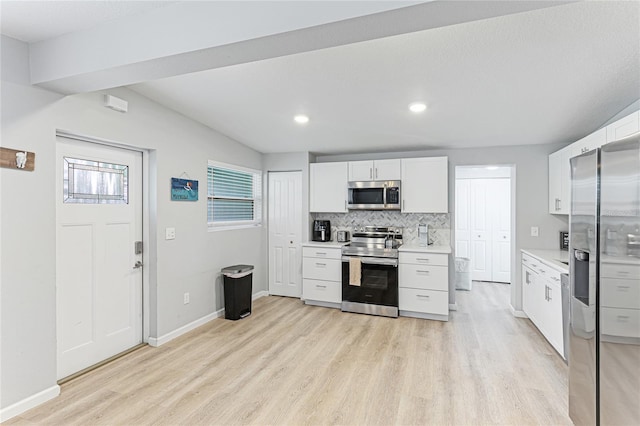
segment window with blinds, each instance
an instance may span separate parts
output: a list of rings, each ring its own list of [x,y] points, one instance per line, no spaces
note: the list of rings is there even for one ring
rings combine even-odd
[[[228,228],[250,226],[257,226],[261,224],[262,208],[262,198],[261,171],[254,170],[233,165],[209,161],[208,169],[207,202],[208,225],[215,228],[224,227]]]

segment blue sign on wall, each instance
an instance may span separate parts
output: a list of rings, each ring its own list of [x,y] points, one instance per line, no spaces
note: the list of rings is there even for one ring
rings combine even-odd
[[[194,180],[177,178],[171,178],[171,200],[176,201],[198,201],[198,181]]]

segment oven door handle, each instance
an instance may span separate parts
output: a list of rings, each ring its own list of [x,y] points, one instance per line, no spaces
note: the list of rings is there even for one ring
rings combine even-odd
[[[353,256],[342,256],[341,258],[342,262],[349,262],[350,258],[355,258],[360,259],[361,263],[365,264],[384,265],[398,267],[398,259],[392,258],[365,257]]]

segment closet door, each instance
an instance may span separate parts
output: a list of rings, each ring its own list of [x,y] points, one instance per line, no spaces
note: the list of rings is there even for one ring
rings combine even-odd
[[[492,247],[492,276],[491,281],[497,282],[510,283],[511,279],[511,257],[510,253],[511,241],[510,179],[490,179],[490,190],[491,198],[490,207],[491,211]]]
[[[471,268],[472,280],[483,281],[492,281],[492,243],[491,222],[490,218],[491,210],[489,179],[472,179],[470,185],[470,190],[471,206],[470,210],[471,258]]]

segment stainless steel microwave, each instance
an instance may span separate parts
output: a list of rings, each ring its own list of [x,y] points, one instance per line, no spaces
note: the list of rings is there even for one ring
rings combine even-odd
[[[348,182],[348,209],[353,210],[401,210],[401,185],[400,181],[365,181],[363,182]]]

